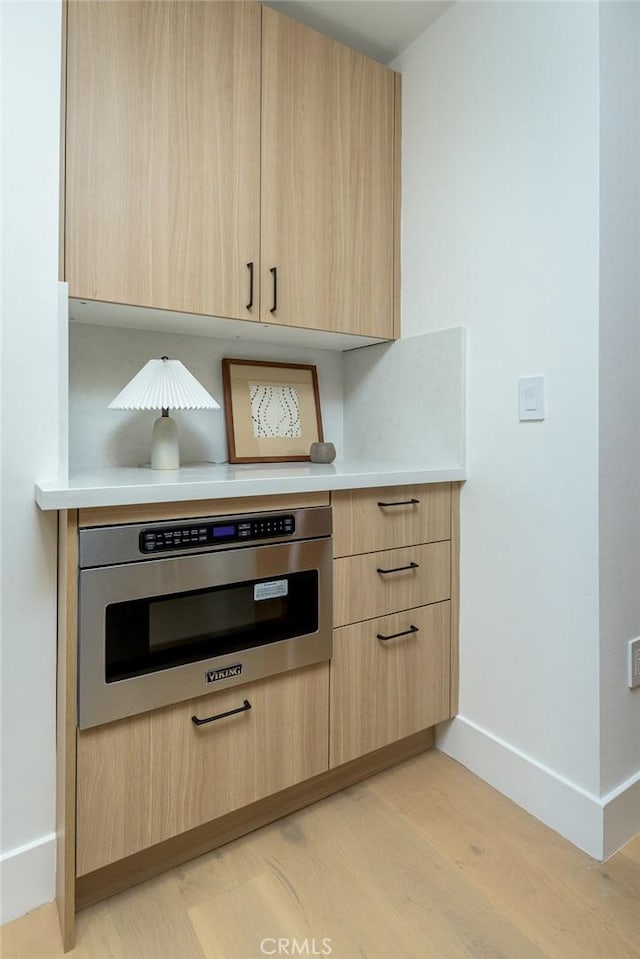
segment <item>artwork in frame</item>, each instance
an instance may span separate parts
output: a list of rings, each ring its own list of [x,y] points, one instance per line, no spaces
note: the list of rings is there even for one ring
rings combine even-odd
[[[222,363],[226,426],[229,450],[229,463],[251,463],[309,461],[310,444],[323,441],[323,435],[316,366],[311,365],[228,358],[223,358]]]

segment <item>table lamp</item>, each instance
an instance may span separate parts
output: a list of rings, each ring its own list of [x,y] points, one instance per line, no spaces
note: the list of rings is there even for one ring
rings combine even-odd
[[[154,423],[152,438],[151,465],[153,469],[173,470],[180,467],[178,433],[176,423],[169,415],[169,409],[220,409],[216,401],[184,366],[180,361],[165,357],[149,360],[112,401],[108,409],[141,410],[161,410],[162,414]]]

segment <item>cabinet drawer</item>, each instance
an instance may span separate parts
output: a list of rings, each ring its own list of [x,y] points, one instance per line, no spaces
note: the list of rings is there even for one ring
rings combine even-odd
[[[331,726],[330,765],[334,767],[449,718],[450,632],[450,602],[442,603],[334,630],[334,652],[331,664]],[[382,641],[378,636],[393,636],[398,633],[406,634]]]
[[[108,725],[78,732],[77,875],[82,875],[246,805],[328,769],[328,705],[329,663],[325,663],[283,674]],[[246,699],[252,704],[249,710],[197,727],[190,717],[204,718],[241,707]]]
[[[334,561],[334,626],[341,626],[440,601],[450,598],[450,543],[446,541],[343,558]]]
[[[428,486],[422,485],[388,487],[337,492],[332,494],[332,501],[334,524],[334,556],[337,557],[449,539],[451,531],[451,483]]]

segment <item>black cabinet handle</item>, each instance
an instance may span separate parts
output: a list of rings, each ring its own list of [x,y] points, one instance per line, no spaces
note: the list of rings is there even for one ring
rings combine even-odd
[[[254,262],[252,261],[246,264],[249,271],[250,286],[249,301],[246,306],[247,311],[253,309],[254,295]]]
[[[245,699],[242,706],[204,719],[200,719],[195,716],[191,717],[193,723],[197,726],[199,726],[237,714],[251,709],[252,707],[249,701]]]
[[[415,505],[421,502],[417,499],[413,498],[407,501],[387,502],[378,502],[377,505],[381,508],[394,507],[398,506],[411,505]]]
[[[273,266],[270,270],[273,277],[273,305],[270,311],[272,314],[276,312],[277,308],[277,268]]]
[[[412,624],[407,630],[393,634],[389,635],[377,634],[376,638],[381,641],[386,641],[419,632],[419,628]]]
[[[417,569],[419,568],[419,564],[412,562],[405,566],[395,568],[387,569],[377,568],[377,572],[380,574],[389,574],[408,570]]]

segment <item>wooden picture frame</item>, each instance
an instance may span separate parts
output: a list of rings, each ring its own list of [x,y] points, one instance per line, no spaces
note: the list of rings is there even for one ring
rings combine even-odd
[[[323,442],[322,424],[316,366],[312,365],[229,358],[223,358],[222,363],[226,426],[230,463],[264,463],[310,461],[309,450],[312,442]]]

